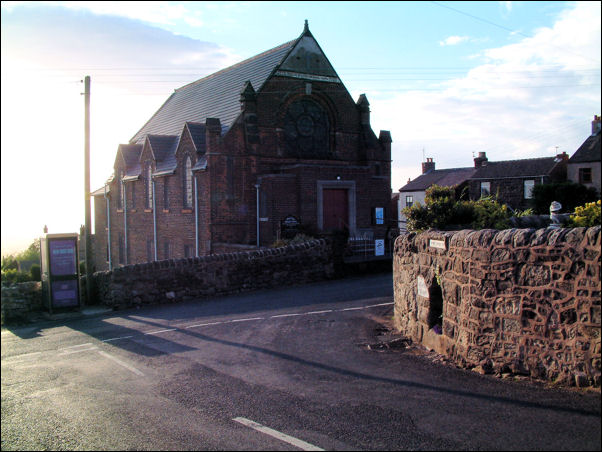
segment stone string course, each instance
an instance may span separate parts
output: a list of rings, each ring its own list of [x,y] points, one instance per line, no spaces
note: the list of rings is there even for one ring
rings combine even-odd
[[[334,277],[331,245],[325,240],[321,239],[279,248],[205,256],[196,258],[185,258],[132,265],[94,274],[95,289],[97,298],[102,304],[118,309],[151,304],[170,303],[194,299],[311,282]]]
[[[599,226],[593,228],[551,229],[522,229],[443,232],[432,230],[417,235],[412,233],[399,236],[396,241],[393,262],[393,279],[395,302],[395,323],[400,332],[450,358],[459,366],[497,373],[513,372],[571,385],[584,386],[600,386],[601,362],[601,260],[601,230]],[[442,310],[441,332],[437,331],[431,312],[436,310],[437,286],[441,288]],[[431,240],[444,241],[447,249],[436,248]]]

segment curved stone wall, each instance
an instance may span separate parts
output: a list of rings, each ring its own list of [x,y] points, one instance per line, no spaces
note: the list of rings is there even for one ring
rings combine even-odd
[[[601,360],[600,356],[601,230],[598,226],[593,228],[551,229],[521,229],[442,232],[433,230],[417,235],[412,233],[399,236],[396,241],[393,268],[395,304],[395,323],[400,332],[432,349],[451,358],[456,364],[468,368],[480,367],[484,372],[513,372],[580,386],[600,385]]]

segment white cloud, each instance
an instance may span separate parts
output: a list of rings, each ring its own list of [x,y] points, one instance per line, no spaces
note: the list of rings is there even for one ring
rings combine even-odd
[[[490,49],[485,53],[490,61],[473,69],[464,77],[450,80],[438,90],[405,92],[387,99],[371,97],[372,123],[374,128],[391,130],[393,141],[393,163],[392,186],[395,191],[420,174],[423,148],[427,157],[433,157],[438,168],[472,166],[472,152],[486,151],[491,161],[556,155],[556,149],[572,154],[587,137],[594,114],[600,114],[600,2],[595,2],[579,3],[562,15],[553,27],[537,30],[532,37],[515,44]]]
[[[450,36],[444,40],[439,42],[439,45],[442,46],[456,45],[469,40],[470,38],[467,36]]]

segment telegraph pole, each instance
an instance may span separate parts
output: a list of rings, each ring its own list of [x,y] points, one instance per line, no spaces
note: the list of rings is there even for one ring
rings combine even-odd
[[[85,98],[85,259],[86,281],[86,298],[88,305],[91,301],[91,281],[92,277],[91,240],[91,218],[90,195],[90,77],[86,76],[84,81],[85,85],[85,90],[84,94]]]

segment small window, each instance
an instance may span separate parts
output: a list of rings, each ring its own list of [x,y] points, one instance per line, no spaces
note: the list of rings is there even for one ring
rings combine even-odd
[[[535,180],[524,180],[524,199],[532,199],[533,197],[533,189],[535,184]]]
[[[119,176],[117,183],[118,187],[118,209],[123,209],[124,203],[124,192],[123,171],[120,171]]]
[[[591,166],[586,168],[579,168],[579,183],[583,184],[588,183],[592,183],[592,170]]]
[[[147,168],[146,180],[147,184],[147,209],[152,209],[153,205],[153,200],[152,179],[152,169],[150,163]]]
[[[131,184],[130,182],[131,188],[131,202],[130,209],[135,209],[136,207],[135,201],[136,197],[135,194],[135,190],[136,182],[132,182]]]
[[[190,245],[184,245],[184,254],[185,258],[188,258],[193,257],[192,246]]]
[[[166,259],[170,259],[171,257],[171,244],[169,241],[165,241],[164,244],[164,258]]]
[[[151,262],[154,261],[154,253],[153,240],[147,240],[146,246],[147,250],[147,262]]]
[[[191,161],[190,156],[186,157],[184,172],[184,208],[192,208],[193,202],[192,177],[192,170]]]
[[[165,210],[169,210],[169,186],[168,181],[170,180],[166,177],[164,177],[163,180],[163,206]]]
[[[407,208],[412,207],[414,203],[413,196],[414,195],[406,195],[405,200],[405,205]]]
[[[480,188],[481,196],[481,197],[485,197],[490,195],[491,190],[490,186],[490,182],[481,182]]]
[[[118,250],[119,254],[118,259],[119,257],[119,264],[124,264],[125,262],[125,253],[124,238],[120,233],[118,241],[118,245],[119,249]]]

